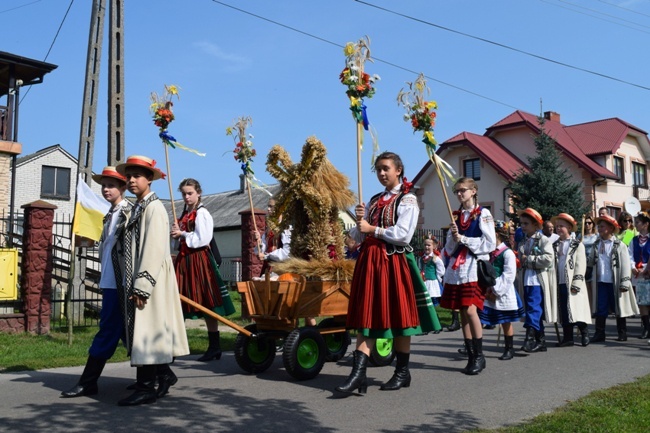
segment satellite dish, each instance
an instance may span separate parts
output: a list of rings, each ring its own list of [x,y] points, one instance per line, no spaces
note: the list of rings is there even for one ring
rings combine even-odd
[[[641,210],[641,206],[640,201],[636,198],[632,196],[626,199],[624,203],[625,210],[633,216],[636,216]]]

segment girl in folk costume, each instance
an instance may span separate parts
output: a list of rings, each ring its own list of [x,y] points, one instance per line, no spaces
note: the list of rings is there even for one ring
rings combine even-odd
[[[635,287],[638,307],[640,311],[643,329],[639,338],[646,339],[650,336],[650,321],[649,317],[650,305],[650,269],[648,269],[647,264],[650,258],[650,242],[648,242],[650,226],[650,215],[646,212],[639,212],[635,219],[635,227],[638,231],[638,235],[634,237],[629,246],[629,255],[632,262],[632,285]]]
[[[585,280],[586,264],[585,246],[572,235],[578,227],[574,218],[566,213],[561,213],[551,219],[560,238],[553,245],[555,256],[556,278],[558,297],[559,320],[563,328],[563,340],[557,343],[558,347],[574,346],[573,329],[574,325],[578,325],[581,335],[581,343],[583,347],[589,345],[589,336],[587,324],[591,322],[591,313]]]
[[[199,181],[189,178],[180,182],[179,190],[182,194],[185,205],[183,212],[178,222],[172,225],[171,236],[176,239],[180,239],[180,248],[174,264],[178,286],[181,294],[222,316],[227,316],[235,312],[235,308],[229,295],[226,285],[222,279],[215,259],[210,248],[210,244],[213,240],[213,219],[210,213],[201,202],[202,190]],[[202,313],[188,305],[183,305],[184,318],[196,319],[204,316],[208,332],[209,346],[206,352],[197,360],[203,362],[221,358],[220,339],[217,320]]]
[[[624,243],[615,236],[620,228],[616,220],[607,214],[596,219],[600,238],[595,243],[591,254],[587,260],[587,266],[593,268],[592,286],[596,295],[595,300],[596,331],[591,341],[592,343],[605,341],[606,337],[605,330],[606,320],[610,311],[615,311],[618,334],[618,341],[627,341],[626,318],[639,313],[631,283],[631,267],[628,249]]]
[[[143,156],[129,156],[124,164],[117,165],[116,170],[126,178],[128,190],[137,197],[124,235],[125,279],[124,313],[128,352],[131,358],[131,365],[137,367],[137,380],[134,394],[118,402],[121,407],[151,403],[167,394],[169,388],[177,382],[177,378],[168,365],[175,357],[190,354],[176,279],[170,252],[168,215],[162,203],[150,188],[152,181],[163,177],[163,173],[155,167],[155,161]],[[159,385],[157,390],[154,386],[157,378]]]
[[[440,256],[440,252],[438,249],[438,240],[434,237],[425,239],[424,244],[425,250],[425,254],[423,257],[424,266],[423,268],[425,285],[434,305],[435,306],[439,305],[439,299],[441,296],[441,285],[445,271],[445,266]]]
[[[350,235],[362,243],[361,251],[355,267],[351,287],[346,326],[357,330],[356,349],[353,353],[353,370],[343,385],[337,387],[336,391],[350,393],[356,390],[364,394],[367,389],[366,369],[368,358],[377,338],[393,338],[397,361],[394,373],[389,381],[381,385],[381,390],[395,390],[410,386],[411,376],[408,368],[411,336],[440,329],[440,325],[409,244],[417,224],[419,209],[415,195],[409,192],[411,186],[404,177],[404,167],[400,157],[393,152],[384,152],[377,157],[374,165],[379,182],[385,187],[384,191],[374,196],[367,207],[361,204],[356,206],[357,226],[350,229]]]
[[[490,253],[490,260],[494,267],[497,278],[495,286],[487,288],[483,310],[478,312],[481,322],[486,325],[496,326],[501,324],[504,333],[505,343],[504,353],[498,359],[503,360],[511,360],[514,356],[513,342],[514,334],[513,322],[518,321],[524,314],[523,304],[514,285],[517,269],[517,260],[515,254],[509,247],[507,243],[510,237],[509,225],[506,221],[495,220],[496,249]]]
[[[455,221],[450,224],[450,230],[447,235],[445,249],[450,258],[445,275],[445,285],[440,304],[444,308],[460,311],[464,341],[468,356],[468,364],[462,371],[466,374],[475,375],[481,372],[486,365],[482,349],[482,326],[477,311],[483,308],[484,300],[484,289],[478,285],[477,260],[487,260],[497,244],[493,219],[489,210],[478,205],[478,186],[472,178],[462,177],[455,182],[453,190],[460,203],[460,209],[454,212]]]
[[[525,236],[519,247],[518,255],[520,260],[519,289],[523,294],[525,309],[525,320],[526,336],[522,350],[529,353],[547,350],[544,331],[544,320],[549,323],[554,323],[556,319],[557,298],[556,294],[553,246],[548,238],[540,232],[543,222],[541,215],[535,210],[531,208],[527,208],[520,213],[520,225]]]

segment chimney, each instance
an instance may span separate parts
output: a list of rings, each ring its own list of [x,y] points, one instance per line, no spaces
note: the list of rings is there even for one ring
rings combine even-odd
[[[560,123],[560,114],[552,111],[546,111],[548,112],[544,112],[544,118],[547,120],[554,121]]]
[[[245,192],[246,184],[245,176],[242,174],[239,175],[240,179],[240,192],[243,193]]]

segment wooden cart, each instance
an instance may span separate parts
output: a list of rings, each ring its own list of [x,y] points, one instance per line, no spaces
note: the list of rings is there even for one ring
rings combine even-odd
[[[322,369],[325,361],[337,361],[345,355],[351,339],[345,328],[345,324],[350,294],[350,282],[320,281],[307,281],[303,276],[292,274],[285,274],[276,281],[250,281],[237,283],[237,287],[243,298],[242,306],[254,322],[246,327],[246,333],[240,332],[235,341],[235,358],[240,367],[249,373],[261,373],[270,367],[274,360],[278,348],[282,347],[283,364],[290,375],[299,380],[306,380],[316,377]],[[370,358],[371,363],[375,365],[388,365],[393,361],[392,340],[379,340]],[[307,326],[299,327],[299,320],[309,317],[321,317],[328,316],[316,327]]]

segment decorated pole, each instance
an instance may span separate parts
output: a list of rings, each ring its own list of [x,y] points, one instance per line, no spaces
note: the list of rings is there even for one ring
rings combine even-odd
[[[408,87],[408,91],[401,89],[397,96],[398,105],[402,105],[407,109],[403,119],[410,122],[414,132],[419,131],[423,131],[423,137],[422,141],[425,145],[427,154],[435,168],[445,200],[450,218],[453,223],[454,220],[453,214],[445,186],[446,181],[445,177],[453,181],[455,173],[452,167],[445,161],[436,154],[437,147],[437,143],[434,136],[434,128],[437,115],[436,111],[438,107],[436,102],[432,100],[428,101],[425,99],[430,95],[430,90],[426,85],[426,80],[423,74],[420,74],[415,82],[407,82]]]
[[[197,154],[199,156],[205,156],[205,154],[193,149],[187,147],[176,141],[174,137],[169,134],[168,127],[175,118],[172,108],[173,106],[172,97],[179,99],[179,87],[175,85],[164,85],[165,90],[162,96],[152,92],[150,97],[152,102],[150,106],[150,111],[152,112],[154,124],[159,128],[159,137],[163,143],[165,154],[168,185],[169,187],[171,208],[174,224],[177,220],[173,197],[173,186],[171,178],[171,173],[168,147],[177,148]]]
[[[253,203],[251,187],[254,176],[254,172],[251,167],[252,158],[256,156],[256,151],[253,147],[252,138],[254,138],[252,134],[246,134],[246,129],[252,125],[252,117],[239,117],[232,126],[226,128],[226,135],[232,136],[236,146],[233,151],[235,160],[241,164],[240,167],[243,173],[245,182],[245,188],[248,194],[249,202],[252,214],[253,227],[256,233],[258,233],[256,222],[254,205]],[[261,252],[261,241],[260,237],[256,236],[258,248]]]
[[[373,165],[375,154],[378,148],[375,136],[369,124],[366,108],[363,99],[365,97],[371,98],[375,92],[374,83],[380,79],[378,75],[371,76],[364,71],[366,61],[372,62],[370,55],[370,40],[367,36],[354,43],[350,42],[345,45],[344,52],[346,59],[346,65],[339,77],[342,84],[347,87],[346,94],[350,101],[350,109],[357,126],[356,131],[357,177],[358,185],[358,196],[359,204],[363,204],[362,183],[361,152],[363,145],[363,141],[364,129],[369,131],[373,140]]]

